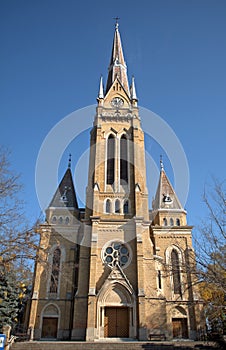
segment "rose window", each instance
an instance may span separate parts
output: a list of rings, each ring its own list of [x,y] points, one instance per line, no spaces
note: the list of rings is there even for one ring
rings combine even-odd
[[[130,253],[128,247],[124,244],[120,242],[111,242],[110,244],[106,246],[103,252],[103,259],[106,264],[110,267],[113,267],[117,265],[117,264],[121,267],[123,267],[128,264],[130,257],[131,254]]]

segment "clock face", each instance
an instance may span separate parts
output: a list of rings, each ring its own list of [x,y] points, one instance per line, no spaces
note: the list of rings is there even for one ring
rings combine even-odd
[[[122,107],[124,103],[123,99],[119,97],[116,97],[112,99],[111,104],[113,107]]]

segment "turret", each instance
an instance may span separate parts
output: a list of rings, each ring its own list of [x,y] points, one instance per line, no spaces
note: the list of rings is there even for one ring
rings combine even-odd
[[[159,181],[155,197],[152,203],[153,211],[152,216],[153,214],[153,224],[161,226],[186,226],[186,211],[182,206],[178,198],[172,185],[165,172],[162,159],[160,161],[160,174]]]

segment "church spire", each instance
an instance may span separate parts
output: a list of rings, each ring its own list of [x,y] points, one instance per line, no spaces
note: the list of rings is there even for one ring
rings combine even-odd
[[[122,46],[121,39],[118,27],[119,27],[118,20],[118,18],[116,18],[115,30],[113,42],[112,51],[109,68],[108,71],[108,79],[107,81],[106,94],[110,88],[115,80],[117,77],[128,94],[129,96],[129,89],[127,73],[127,67],[124,58]]]
[[[56,191],[50,203],[49,208],[51,207],[58,208],[68,208],[78,209],[78,204],[75,191],[71,170],[71,155],[70,153],[69,158],[68,167]]]
[[[158,186],[155,197],[152,204],[154,210],[165,209],[169,209],[184,210],[177,196],[173,187],[168,178],[164,169],[163,163],[162,156],[160,156],[160,174]]]

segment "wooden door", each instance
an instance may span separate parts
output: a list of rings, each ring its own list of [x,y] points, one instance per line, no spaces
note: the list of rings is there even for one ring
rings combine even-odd
[[[45,317],[43,318],[42,331],[42,338],[46,338],[55,339],[57,338],[58,318],[50,317],[49,317]]]
[[[186,318],[174,318],[173,320],[172,318],[173,332],[173,338],[188,338],[187,320]]]
[[[106,307],[105,309],[104,330],[104,336],[107,337],[111,337],[128,338],[129,336],[129,315],[128,310],[130,309],[123,307]]]

